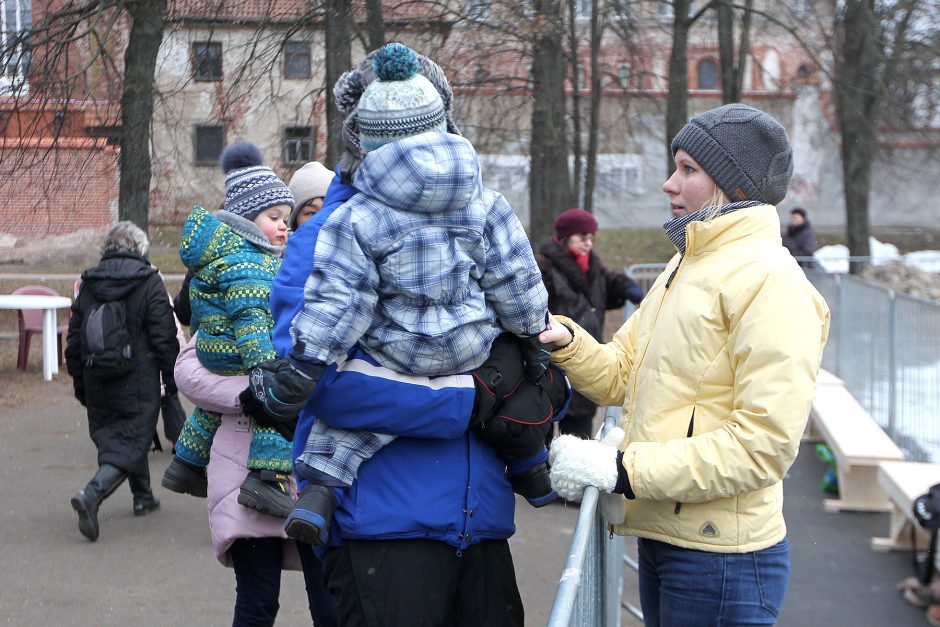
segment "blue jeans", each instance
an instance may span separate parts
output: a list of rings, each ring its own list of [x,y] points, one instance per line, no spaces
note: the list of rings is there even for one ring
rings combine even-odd
[[[640,537],[638,541],[639,587],[641,605],[646,627],[722,627],[775,624],[785,596],[790,568],[789,544],[786,538],[776,545],[760,551],[740,554],[716,553],[683,548]]]

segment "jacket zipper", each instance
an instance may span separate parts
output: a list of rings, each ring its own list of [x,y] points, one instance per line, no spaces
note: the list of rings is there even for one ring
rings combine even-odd
[[[693,407],[692,413],[689,424],[686,437],[688,438],[692,436],[694,429],[694,422],[695,408]],[[675,507],[674,513],[677,517],[680,512],[682,504],[680,501],[677,501]]]
[[[667,280],[664,290],[663,296],[656,313],[650,333],[636,366],[636,372],[638,373],[645,359],[650,343],[652,340],[653,333],[666,298],[669,286],[684,262],[685,257],[683,254]],[[634,385],[630,410],[631,421],[634,414],[637,393],[638,377],[634,377]]]

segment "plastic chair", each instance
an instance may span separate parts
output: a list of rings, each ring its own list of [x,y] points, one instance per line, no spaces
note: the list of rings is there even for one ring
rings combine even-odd
[[[43,327],[42,318],[44,313],[40,310],[18,310],[19,332],[19,347],[17,361],[17,368],[26,371],[32,335],[42,334]],[[18,289],[13,292],[14,295],[37,295],[60,296],[57,292],[49,287],[38,285],[30,285]],[[57,325],[58,354],[59,366],[63,364],[63,348],[65,341],[65,336],[68,330],[68,324]]]

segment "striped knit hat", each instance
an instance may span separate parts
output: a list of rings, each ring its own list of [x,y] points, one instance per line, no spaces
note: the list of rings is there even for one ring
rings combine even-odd
[[[385,45],[375,53],[373,64],[376,79],[364,91],[358,105],[358,117],[361,152],[365,154],[393,141],[431,131],[446,132],[447,124],[444,104],[437,90],[428,79],[418,73],[420,66],[416,53],[408,47],[398,43]]]
[[[289,189],[269,167],[262,165],[263,158],[258,148],[249,142],[237,141],[226,148],[221,155],[220,164],[226,175],[226,193],[223,210],[252,222],[263,210],[279,205],[287,205],[293,210],[294,200]]]

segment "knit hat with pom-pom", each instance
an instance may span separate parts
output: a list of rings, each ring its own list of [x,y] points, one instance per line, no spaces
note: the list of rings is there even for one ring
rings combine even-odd
[[[220,158],[220,164],[226,175],[226,193],[223,210],[252,222],[263,210],[279,205],[287,205],[294,209],[294,199],[289,189],[269,167],[262,165],[263,158],[258,148],[249,142],[238,141],[226,147]]]
[[[358,117],[361,149],[364,154],[393,141],[431,131],[445,132],[447,127],[444,104],[439,93],[429,80],[418,73],[420,66],[416,53],[401,43],[392,43],[382,47],[374,54],[373,67],[376,78],[364,91],[358,105]]]

